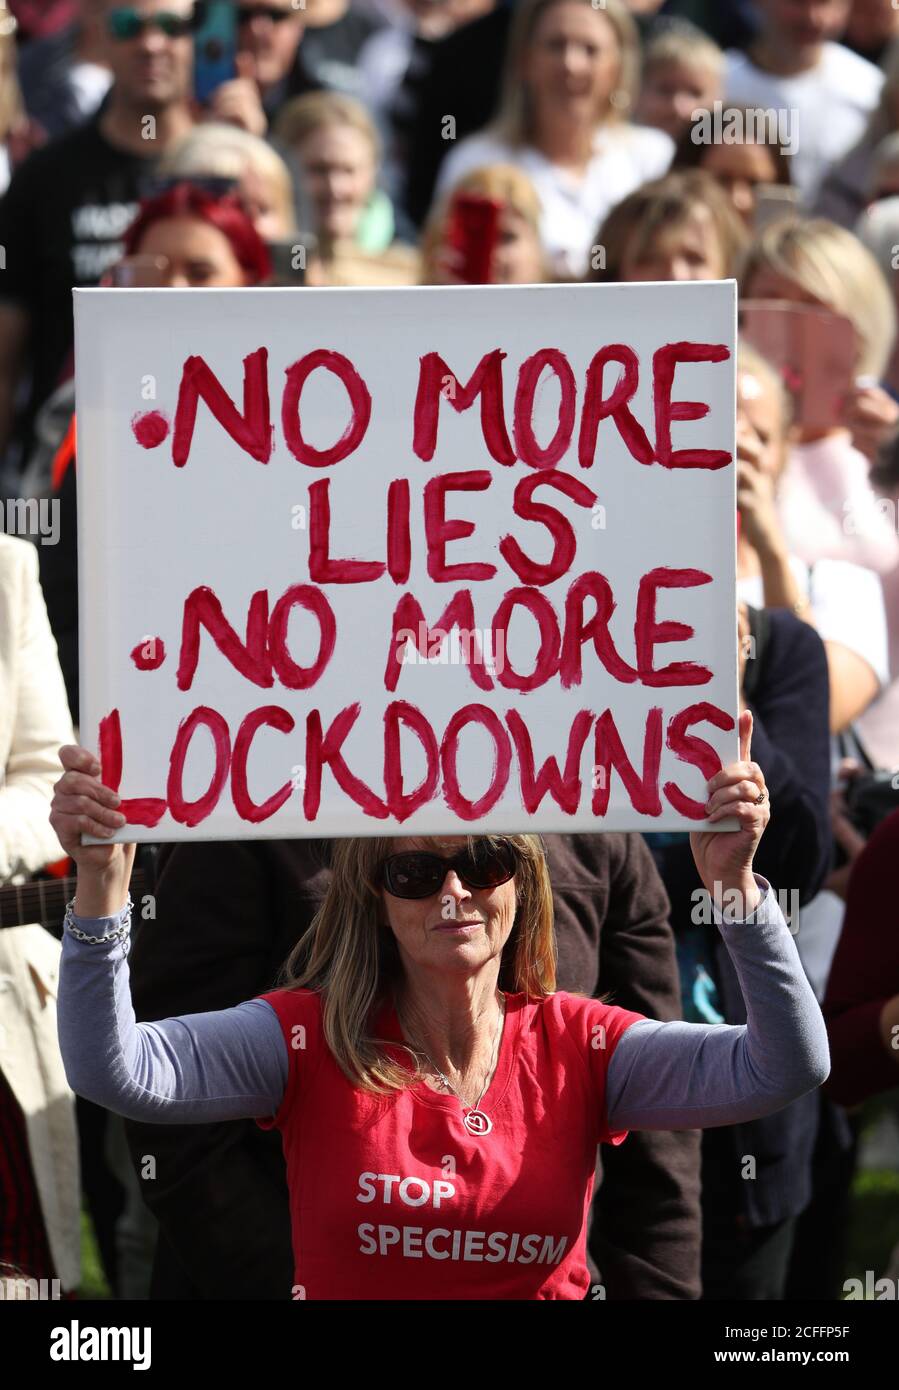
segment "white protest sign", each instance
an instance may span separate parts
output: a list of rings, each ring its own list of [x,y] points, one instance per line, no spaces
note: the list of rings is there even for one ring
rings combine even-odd
[[[104,780],[125,797],[123,840],[480,832],[684,829],[702,819],[706,777],[737,755],[734,430],[736,289],[733,282],[695,284],[321,290],[76,290],[81,741],[101,754]]]

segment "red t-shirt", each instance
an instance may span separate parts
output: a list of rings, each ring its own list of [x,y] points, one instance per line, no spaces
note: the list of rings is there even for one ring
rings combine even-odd
[[[598,1143],[621,1144],[627,1132],[608,1132],[604,1083],[609,1061],[621,1034],[642,1015],[562,992],[529,1004],[522,993],[506,995],[506,1016],[496,1071],[480,1108],[494,1124],[488,1135],[472,1136],[462,1124],[463,1108],[457,1097],[437,1092],[421,1082],[383,1097],[354,1086],[340,1070],[323,1038],[320,994],[299,988],[261,995],[277,1012],[289,1053],[289,1073],[282,1104],[274,1116],[256,1119],[261,1128],[281,1130],[287,1169],[295,1269],[294,1299],[581,1299],[587,1293],[586,1228]],[[402,1039],[394,1008],[387,1004],[378,1015],[376,1037]],[[412,1069],[408,1054],[391,1049],[392,1055]]]

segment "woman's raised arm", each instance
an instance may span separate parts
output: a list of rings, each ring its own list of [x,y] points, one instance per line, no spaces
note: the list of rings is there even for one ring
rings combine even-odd
[[[129,882],[135,846],[116,843],[82,845],[82,833],[109,840],[125,823],[118,794],[102,784],[100,764],[88,750],[74,745],[59,749],[64,772],[56,785],[49,819],[63,847],[77,864],[77,887],[73,907],[66,915],[57,1004],[58,1035],[67,1078],[74,1092],[128,1118],[161,1123],[200,1123],[271,1115],[279,1108],[287,1081],[288,1058],[278,1019],[265,1000],[250,1000],[233,1008],[137,1024],[131,999],[127,958],[130,928]]]
[[[74,1092],[129,1119],[161,1123],[205,1123],[275,1114],[281,1102],[288,1077],[288,1054],[276,1013],[265,1000],[251,1000],[229,1009],[180,1016],[150,1023],[136,1023],[130,992],[127,960],[129,908],[112,917],[86,918],[68,915],[64,932],[57,1005],[58,1036],[67,1078]],[[82,940],[72,930],[85,936],[113,938],[102,945]]]
[[[735,819],[736,830],[692,832],[691,841],[696,866],[737,974],[746,1010],[747,1025],[637,1022],[620,1039],[609,1065],[606,1104],[610,1129],[670,1129],[710,1127],[755,1119],[780,1109],[827,1080],[830,1063],[826,1024],[771,886],[752,872],[754,854],[771,812],[762,769],[751,760],[752,714],[744,710],[739,717],[740,759],[717,772],[708,783],[707,825]]]
[[[756,910],[740,921],[725,909],[725,921],[712,902],[711,909],[737,973],[747,1013],[747,1025],[642,1021],[632,1024],[620,1038],[610,1061],[607,1082],[607,1111],[610,1130],[656,1130],[713,1127],[755,1119],[777,1111],[827,1080],[830,1057],[825,1023],[779,905],[768,883],[756,878],[761,898]]]

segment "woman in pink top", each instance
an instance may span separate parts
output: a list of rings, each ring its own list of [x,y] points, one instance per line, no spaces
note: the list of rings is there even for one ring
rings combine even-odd
[[[878,385],[891,352],[896,329],[896,317],[891,295],[875,260],[851,232],[821,219],[805,221],[785,220],[773,223],[759,235],[750,250],[740,284],[743,299],[777,300],[823,308],[852,321],[857,339],[856,384],[844,404],[842,424],[826,430],[795,429],[788,465],[780,486],[779,509],[790,549],[809,565],[823,558],[852,561],[886,575],[899,563],[899,538],[878,504],[869,479],[869,459],[854,445],[854,437],[870,434],[871,418],[896,414],[895,405]]]

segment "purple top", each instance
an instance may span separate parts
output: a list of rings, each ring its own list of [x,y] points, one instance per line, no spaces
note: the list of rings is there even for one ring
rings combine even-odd
[[[778,1110],[824,1082],[831,1066],[824,1017],[801,966],[795,943],[768,883],[756,876],[763,900],[744,922],[723,922],[713,904],[713,915],[733,960],[747,1009],[745,1026],[642,1020],[631,1025],[621,1037],[610,1061],[607,1079],[607,1111],[610,1130],[666,1130],[711,1127],[751,1120]],[[287,1048],[276,1013],[266,1001],[255,998],[228,1009],[181,1016],[151,1023],[136,1023],[129,987],[128,938],[101,946],[81,941],[64,931],[57,1008],[59,1040],[67,1078],[75,1092],[127,1118],[158,1123],[202,1123],[273,1115],[280,1106],[288,1075]],[[125,922],[125,908],[116,917],[73,920],[87,934],[101,937]]]

